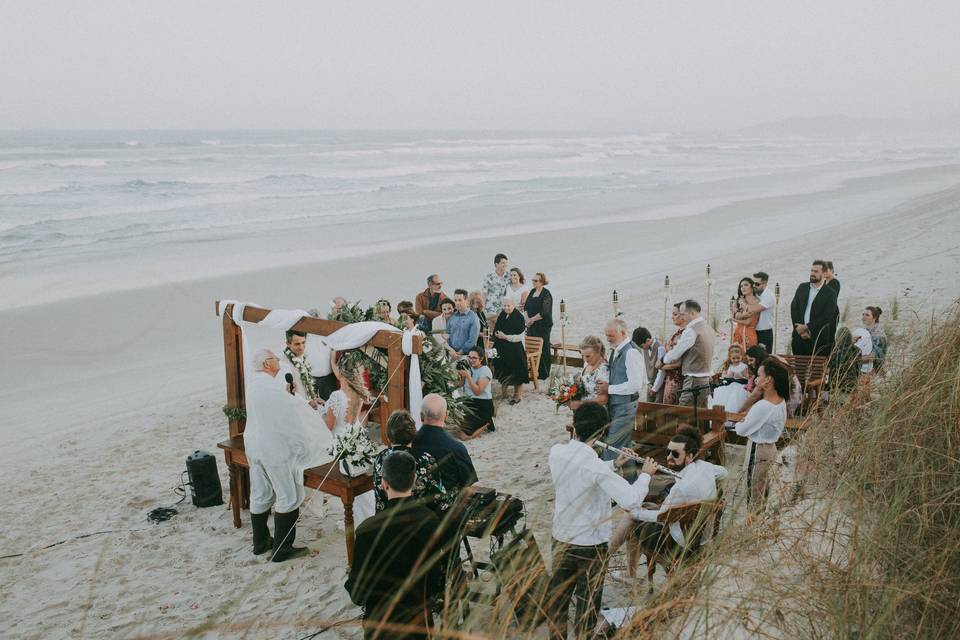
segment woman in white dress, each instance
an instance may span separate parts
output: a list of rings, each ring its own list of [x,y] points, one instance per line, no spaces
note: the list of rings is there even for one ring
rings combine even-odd
[[[605,405],[607,401],[607,393],[598,393],[597,382],[609,382],[609,370],[604,355],[605,348],[603,343],[597,336],[587,336],[580,345],[584,366],[580,373],[580,378],[584,391],[583,397],[578,400],[570,401],[569,406],[571,410],[575,410],[584,403],[592,402]]]
[[[526,299],[529,292],[529,288],[525,286],[525,278],[521,270],[516,267],[512,267],[509,272],[509,281],[506,292],[505,297],[514,301],[515,308],[522,311]]]
[[[330,430],[334,439],[339,435],[345,432],[351,424],[358,420],[363,402],[363,396],[354,389],[352,381],[347,380],[345,375],[343,388],[332,392],[329,398],[320,409],[321,416],[325,424]],[[356,526],[364,520],[375,514],[375,497],[372,490],[356,496],[353,507]]]

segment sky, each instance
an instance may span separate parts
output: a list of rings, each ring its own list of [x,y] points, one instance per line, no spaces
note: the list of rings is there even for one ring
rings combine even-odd
[[[782,118],[830,115],[889,118],[932,119],[960,115],[960,3],[956,0],[763,0],[508,1],[322,0],[229,1],[213,0],[0,0],[0,128],[125,129],[289,128],[574,129],[641,127],[673,129],[735,128]]]

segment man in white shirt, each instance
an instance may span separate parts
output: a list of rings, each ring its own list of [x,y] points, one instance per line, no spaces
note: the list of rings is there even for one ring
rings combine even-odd
[[[748,307],[749,311],[759,313],[756,330],[759,343],[764,345],[769,354],[773,354],[773,333],[776,298],[773,292],[767,288],[769,278],[768,274],[762,271],[753,274],[754,284],[754,289],[758,298],[758,302]]]
[[[618,448],[628,447],[631,443],[633,431],[636,425],[637,404],[641,390],[645,393],[647,389],[647,377],[642,354],[629,338],[626,324],[620,317],[606,323],[604,333],[611,350],[609,362],[609,383],[601,381],[597,383],[597,390],[600,395],[607,394],[608,400],[607,405],[611,423],[607,443]],[[605,461],[613,459],[617,455],[607,451],[604,456]],[[634,474],[632,463],[627,470],[628,478]]]
[[[716,340],[716,334],[706,323],[700,315],[701,309],[700,304],[693,300],[686,300],[683,304],[683,312],[687,319],[687,325],[673,349],[666,353],[662,361],[666,365],[677,361],[681,362],[681,371],[683,375],[683,383],[679,399],[679,405],[706,407],[710,389],[709,383],[712,372],[713,347]]]
[[[331,393],[338,388],[337,378],[333,369],[335,353],[323,340],[322,336],[311,334],[306,337],[306,344],[303,356],[310,369],[316,391],[319,398],[324,401],[328,400]]]
[[[585,637],[595,626],[600,610],[606,566],[608,541],[612,530],[612,500],[625,509],[639,508],[648,490],[650,474],[655,469],[649,461],[639,479],[632,486],[613,470],[628,461],[624,455],[612,461],[601,461],[592,447],[593,443],[604,435],[609,416],[604,406],[594,403],[584,403],[574,412],[572,437],[568,443],[555,445],[550,449],[549,466],[556,494],[552,533],[553,541],[553,560],[549,599],[553,610],[548,622],[551,640],[566,639],[569,598],[577,594],[576,617],[574,623],[577,638]]]
[[[294,330],[287,330],[286,335],[286,346],[283,350],[283,355],[280,365],[281,378],[285,378],[287,374],[291,375],[294,394],[306,400],[315,408],[324,402],[319,399],[315,386],[311,367],[304,355],[306,348],[306,332]]]
[[[645,505],[630,510],[629,517],[623,518],[611,537],[610,554],[614,553],[623,543],[635,534],[644,548],[653,549],[660,542],[663,527],[656,519],[670,507],[717,499],[717,482],[726,478],[728,473],[725,468],[696,458],[702,446],[702,436],[697,429],[690,426],[682,426],[668,444],[667,466],[679,473],[681,477],[671,488],[667,496],[659,507]],[[678,545],[685,546],[686,540],[678,523],[671,523],[670,528],[670,537]],[[630,570],[632,576],[633,569],[631,565]]]

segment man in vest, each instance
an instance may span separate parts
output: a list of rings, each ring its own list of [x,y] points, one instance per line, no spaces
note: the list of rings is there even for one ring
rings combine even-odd
[[[662,360],[664,364],[680,361],[683,380],[679,401],[680,405],[706,407],[710,389],[709,384],[710,379],[714,345],[716,337],[715,333],[706,323],[700,314],[701,306],[695,300],[686,300],[683,304],[682,311],[687,319],[687,325],[674,348],[667,352]]]
[[[626,324],[620,317],[606,323],[604,333],[611,350],[609,362],[609,383],[598,382],[598,393],[607,394],[610,425],[608,432],[607,443],[622,449],[631,445],[632,433],[636,425],[637,404],[640,392],[647,390],[647,378],[642,355],[629,338]],[[618,454],[605,450],[604,460],[615,460]],[[629,470],[626,475],[632,475]],[[630,465],[631,469],[636,465]]]

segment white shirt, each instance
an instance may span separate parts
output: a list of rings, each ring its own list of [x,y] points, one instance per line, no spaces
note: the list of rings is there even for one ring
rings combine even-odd
[[[860,349],[862,356],[867,356],[873,352],[873,340],[868,330],[862,327],[858,327],[851,332],[852,337],[856,346]],[[867,373],[873,370],[873,362],[862,362],[860,369],[861,373]]]
[[[819,292],[819,291],[824,285],[822,280],[820,286],[816,288],[811,282],[808,297],[807,305],[804,314],[804,324],[809,324],[812,307],[815,298]]]
[[[696,324],[704,321],[702,317],[699,317],[689,323],[682,333],[675,346],[664,356],[663,361],[666,364],[676,362],[680,360],[685,352],[695,344],[697,336],[696,332],[692,327]],[[709,370],[704,372],[683,372],[683,376],[702,377],[710,377],[713,373]]]
[[[549,455],[549,466],[556,494],[552,533],[554,539],[565,543],[584,546],[597,545],[608,542],[612,532],[612,514],[611,499],[624,509],[639,508],[648,491],[650,478],[645,474],[640,474],[633,486],[613,471],[613,461],[603,462],[591,447],[572,438],[568,443],[553,445]]]
[[[736,434],[747,437],[758,444],[776,443],[783,433],[787,416],[787,404],[785,400],[778,404],[774,404],[764,399],[760,399],[752,406],[744,419],[735,425]]]
[[[728,473],[725,468],[702,460],[697,460],[685,467],[680,472],[681,478],[673,486],[659,509],[655,510],[642,508],[632,510],[631,515],[635,520],[647,522],[656,522],[659,515],[671,507],[715,499],[717,495],[717,482],[725,478]],[[684,537],[679,523],[671,523],[670,528],[671,536],[679,545],[684,545]]]
[[[315,334],[308,334],[306,341],[306,345],[304,357],[311,370],[313,377],[323,377],[332,374],[331,355],[332,351],[328,345],[323,341],[321,337]]]
[[[609,386],[608,395],[630,395],[637,394],[642,390],[646,390],[647,380],[643,356],[638,349],[628,349],[625,362],[628,381]],[[630,340],[626,339],[615,347],[610,362],[621,354],[619,353],[630,344]]]
[[[759,316],[756,327],[757,331],[773,329],[774,319],[774,308],[776,304],[776,299],[774,293],[766,287],[760,295],[758,302],[763,309]]]
[[[652,391],[657,394],[663,386],[666,376],[666,372],[662,369],[658,369],[655,380],[652,385]],[[657,354],[656,355],[656,360],[662,360],[666,354],[666,350],[663,345],[659,345]]]

